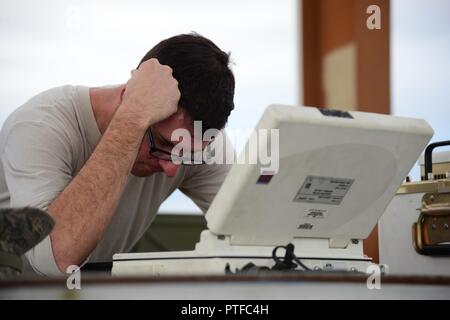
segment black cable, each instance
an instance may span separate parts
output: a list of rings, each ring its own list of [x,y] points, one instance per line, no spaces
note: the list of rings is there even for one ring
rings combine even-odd
[[[304,270],[308,271],[312,270],[311,269],[301,262],[301,260],[294,255],[294,259],[300,267],[301,266]]]
[[[272,258],[275,262],[275,265],[271,268],[264,266],[257,266],[251,262],[247,264],[240,269],[235,269],[237,270],[233,273],[229,263],[226,264],[225,270],[225,274],[242,274],[257,273],[273,271],[302,271],[300,270],[294,270],[300,267],[305,271],[310,271],[311,269],[306,266],[294,253],[294,244],[290,243],[285,246],[278,246],[273,249],[272,254]],[[280,248],[285,249],[285,254],[283,258],[277,257],[277,252]]]
[[[304,264],[301,261],[294,253],[295,246],[291,243],[288,244],[288,245],[284,246],[278,246],[273,249],[272,253],[272,257],[275,262],[275,266],[271,269],[278,270],[292,270],[298,267],[300,267],[307,271],[311,269]],[[278,249],[282,248],[286,250],[285,254],[284,259],[279,258],[276,254],[278,250]]]

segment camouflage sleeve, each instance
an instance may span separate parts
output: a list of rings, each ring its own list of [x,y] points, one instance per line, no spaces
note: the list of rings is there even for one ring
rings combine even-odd
[[[45,212],[36,208],[26,207],[16,209],[8,208],[0,209],[0,276],[17,275],[21,273],[23,269],[22,265],[21,256],[43,240],[51,231],[54,225],[53,219]]]

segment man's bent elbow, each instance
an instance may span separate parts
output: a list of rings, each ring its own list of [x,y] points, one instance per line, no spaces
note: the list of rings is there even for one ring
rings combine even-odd
[[[56,243],[54,240],[54,236],[50,235],[50,237],[52,240],[53,254],[55,263],[60,272],[67,273],[68,268],[73,265],[80,266],[84,259],[75,257],[72,250],[77,249],[70,246],[64,245],[60,243]]]

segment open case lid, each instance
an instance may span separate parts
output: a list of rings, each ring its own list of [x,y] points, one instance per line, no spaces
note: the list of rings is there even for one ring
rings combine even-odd
[[[279,170],[272,175],[268,165],[256,164],[240,164],[252,153],[266,154],[276,139],[269,139],[267,144],[263,139],[258,139],[258,150],[249,147],[253,144],[248,141],[236,164],[232,168],[206,214],[208,229],[218,235],[229,235],[232,244],[249,245],[278,245],[290,242],[294,238],[326,238],[343,242],[353,239],[366,239],[433,134],[432,128],[423,120],[359,112],[346,112],[306,107],[271,105],[266,109],[255,130],[262,129],[279,129]]]

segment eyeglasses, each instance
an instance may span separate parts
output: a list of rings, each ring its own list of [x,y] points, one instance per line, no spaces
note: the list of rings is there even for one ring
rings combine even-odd
[[[167,161],[172,161],[172,162],[176,161],[182,165],[196,165],[207,164],[203,159],[203,151],[198,151],[188,154],[182,154],[183,150],[179,151],[182,153],[178,154],[174,153],[157,147],[152,133],[151,128],[148,128],[147,133],[149,149],[149,153],[153,156],[159,159]],[[208,153],[209,152],[205,152],[207,158],[209,158]],[[209,145],[206,147],[208,148],[211,146]]]

